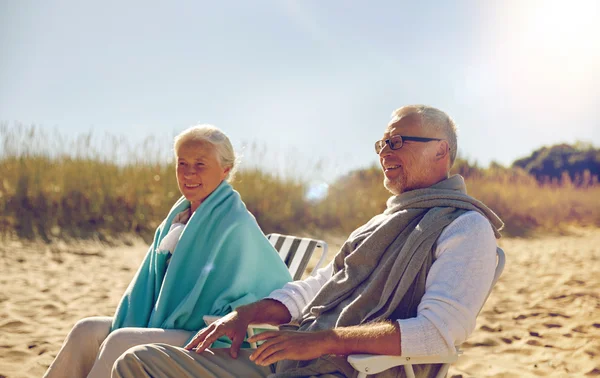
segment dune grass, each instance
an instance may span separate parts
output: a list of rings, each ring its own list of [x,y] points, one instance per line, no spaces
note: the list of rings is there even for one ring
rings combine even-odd
[[[96,238],[101,240],[134,233],[148,239],[179,196],[174,174],[174,165],[168,145],[149,139],[140,146],[132,146],[125,140],[108,136],[102,139],[86,134],[69,139],[57,134],[48,135],[33,127],[0,125],[0,142],[3,148],[0,155],[0,234],[48,241],[58,238]],[[332,183],[326,196],[321,200],[307,199],[308,183],[298,178],[283,177],[255,167],[240,170],[233,184],[265,232],[328,234],[347,234],[384,209],[389,193],[383,188],[381,172],[376,166],[353,172]],[[465,175],[469,193],[495,210],[506,223],[506,233],[515,236],[526,236],[536,232],[562,232],[570,226],[600,226],[600,185],[575,186],[567,179],[541,184],[520,170],[504,168],[496,165],[485,170],[461,161],[456,170]]]

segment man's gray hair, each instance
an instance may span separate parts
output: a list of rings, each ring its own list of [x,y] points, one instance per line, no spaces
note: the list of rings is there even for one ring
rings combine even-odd
[[[202,124],[188,128],[175,137],[174,142],[174,151],[176,158],[180,146],[185,143],[190,141],[199,142],[207,142],[212,144],[215,148],[218,160],[223,168],[230,168],[226,178],[227,182],[231,182],[234,178],[238,163],[232,144],[226,134],[218,128],[212,125],[206,124]]]
[[[450,168],[453,166],[457,152],[457,126],[450,116],[438,109],[427,105],[407,105],[393,111],[392,118],[400,118],[412,114],[419,114],[421,118],[421,126],[431,128],[444,134],[449,145],[450,161]]]

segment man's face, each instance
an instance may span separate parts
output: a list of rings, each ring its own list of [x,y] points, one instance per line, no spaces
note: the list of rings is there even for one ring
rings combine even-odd
[[[428,142],[404,141],[400,149],[392,150],[388,144],[379,153],[380,162],[385,176],[384,185],[393,195],[398,195],[406,191],[428,187],[435,183],[433,166],[437,163],[435,158],[438,142],[434,141]],[[433,131],[421,126],[420,114],[410,114],[399,119],[395,118],[389,123],[383,136],[383,140],[396,135],[417,137],[444,138],[437,134]]]

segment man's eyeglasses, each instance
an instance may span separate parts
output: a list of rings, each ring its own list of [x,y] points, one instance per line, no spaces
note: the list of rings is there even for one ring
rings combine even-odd
[[[417,137],[394,135],[387,139],[375,142],[375,150],[377,154],[380,154],[383,149],[385,148],[386,144],[389,145],[392,150],[396,150],[400,149],[403,145],[403,141],[427,142],[432,141],[439,141],[444,140],[437,138]]]

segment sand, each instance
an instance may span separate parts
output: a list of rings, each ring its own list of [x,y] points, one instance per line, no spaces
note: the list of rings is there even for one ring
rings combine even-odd
[[[502,239],[501,245],[507,253],[507,265],[504,273],[478,318],[477,328],[462,348],[464,353],[450,370],[449,377],[573,377],[600,376],[600,229],[580,229],[567,236],[547,237],[532,239]],[[56,244],[48,245],[6,239],[0,245],[0,378],[41,377],[59,349],[65,336],[76,321],[86,316],[111,315],[147,249],[141,241],[133,241],[130,246],[113,247],[96,243]],[[335,242],[330,250],[336,250]]]
[[[600,230],[579,230],[572,236],[548,237],[530,240],[514,239],[501,239],[501,245],[507,256],[507,264],[503,274],[479,316],[476,330],[462,347],[464,354],[451,369],[449,376],[478,377],[573,377],[600,376]]]

